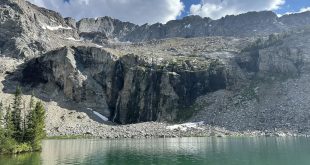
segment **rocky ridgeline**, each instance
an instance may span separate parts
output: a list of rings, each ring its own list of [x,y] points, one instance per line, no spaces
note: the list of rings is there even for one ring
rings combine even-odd
[[[310,12],[298,13],[279,17],[274,13],[269,11],[255,12],[251,12],[234,16],[227,16],[217,20],[213,20],[209,18],[202,18],[198,16],[189,16],[179,20],[173,20],[163,24],[158,23],[151,25],[145,24],[140,26],[108,17],[92,18],[88,18],[77,21],[72,18],[62,18],[60,14],[53,11],[38,7],[29,3],[24,0],[4,0],[0,2],[1,40],[0,38],[1,54],[21,58],[31,58],[51,50],[62,47],[64,45],[68,45],[68,40],[73,41],[87,41],[102,45],[122,41],[139,42],[176,37],[190,38],[195,37],[220,36],[245,37],[263,36],[303,27],[309,25],[310,16]]]
[[[51,135],[72,134],[85,134],[89,129],[95,136],[110,137],[101,130],[118,129],[111,137],[118,137],[124,129],[128,132],[133,131],[135,126],[129,129],[122,127],[109,127],[103,124],[95,123],[90,119],[84,122],[83,116],[73,117],[65,112],[84,114],[88,116],[93,115],[92,111],[96,111],[109,118],[112,122],[124,124],[151,121],[178,122],[191,121],[204,121],[205,127],[195,130],[197,135],[212,133],[213,126],[224,127],[234,131],[257,131],[262,132],[283,131],[296,134],[310,134],[308,123],[310,114],[308,110],[309,100],[309,90],[305,82],[309,81],[310,30],[306,26],[310,24],[310,16],[309,12],[295,14],[278,17],[272,12],[252,12],[235,16],[227,16],[218,20],[193,16],[186,17],[181,20],[173,20],[165,24],[137,25],[106,17],[95,19],[83,19],[77,22],[71,18],[63,18],[56,12],[38,7],[22,0],[1,0],[0,5],[0,61],[6,62],[0,65],[0,75],[2,91],[1,96],[9,97],[16,85],[21,83],[26,92],[36,91],[36,96],[45,102],[48,110],[47,127]],[[177,136],[170,131],[165,131],[167,127],[159,124],[153,128],[161,130],[153,136]],[[137,133],[138,137],[149,136],[143,133]],[[128,133],[123,135],[127,137],[136,136]],[[182,136],[193,135],[185,131]],[[98,116],[91,119],[99,121]]]
[[[139,26],[128,22],[124,22],[108,17],[104,17],[96,19],[91,18],[89,19],[83,19],[77,22],[77,27],[80,33],[98,32],[105,34],[108,38],[123,41],[137,42],[176,37],[190,38],[194,37],[211,36],[224,36],[243,37],[264,36],[269,34],[282,32],[309,25],[310,16],[310,12],[287,15],[279,17],[274,13],[270,11],[264,11],[260,12],[251,12],[234,16],[227,16],[217,20],[213,20],[209,18],[202,18],[199,16],[189,16],[179,20],[174,20],[170,21],[165,24],[158,23],[151,25],[146,24]]]

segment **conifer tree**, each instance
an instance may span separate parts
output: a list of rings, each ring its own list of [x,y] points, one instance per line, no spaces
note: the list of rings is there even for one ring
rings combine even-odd
[[[0,143],[1,145],[4,139],[4,129],[3,114],[4,114],[3,111],[3,105],[1,101],[0,104]]]
[[[33,135],[34,121],[32,117],[34,116],[35,100],[34,101],[33,93],[32,93],[29,105],[29,110],[25,120],[26,120],[26,126],[24,138],[25,142],[31,142],[33,137],[34,137]]]
[[[0,102],[0,128],[3,128],[4,124],[4,117],[3,119],[4,111],[3,104],[4,103]]]
[[[13,137],[14,129],[14,128],[12,113],[10,106],[8,106],[6,111],[5,120],[5,137],[9,139],[11,139]]]
[[[43,105],[41,102],[37,102],[35,108],[29,113],[28,118],[29,118],[28,123],[27,135],[27,139],[31,141],[32,146],[33,150],[40,150],[41,148],[41,143],[42,139],[46,136],[45,129],[45,122],[44,124],[45,116],[45,110]]]
[[[7,141],[5,135],[4,125],[3,116],[4,112],[2,111],[4,111],[2,102],[0,102],[0,152],[2,152],[2,149],[3,151],[5,145]]]
[[[19,141],[22,139],[22,130],[21,126],[22,120],[21,116],[22,106],[22,92],[19,86],[16,89],[14,96],[13,104],[12,106],[13,110],[12,113],[12,118],[14,129],[13,138]]]
[[[29,105],[29,110],[31,111],[35,106],[34,93],[32,92]]]

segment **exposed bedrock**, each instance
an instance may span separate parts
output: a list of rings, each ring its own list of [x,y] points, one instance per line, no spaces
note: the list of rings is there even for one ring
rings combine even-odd
[[[305,30],[288,34],[274,35],[247,44],[242,49],[233,51],[226,50],[206,53],[202,49],[199,55],[188,54],[188,55],[177,53],[182,49],[187,50],[186,44],[192,44],[195,40],[183,43],[181,39],[174,48],[164,49],[178,39],[164,40],[157,43],[152,42],[141,46],[134,45],[117,47],[115,49],[80,46],[74,47],[66,47],[49,52],[42,56],[29,61],[23,71],[23,83],[35,86],[40,84],[51,85],[57,85],[62,90],[66,97],[76,102],[81,103],[109,117],[111,121],[124,124],[148,121],[165,121],[176,122],[190,119],[194,114],[194,119],[198,121],[204,120],[208,123],[236,129],[262,129],[271,126],[278,127],[285,122],[300,126],[302,124],[291,121],[291,116],[287,116],[280,111],[288,111],[293,114],[298,111],[291,111],[295,106],[284,105],[278,106],[278,102],[284,102],[287,98],[286,94],[308,88],[301,86],[296,87],[290,83],[286,87],[282,86],[289,81],[300,81],[309,75],[310,68],[309,47],[309,30]],[[302,91],[300,96],[292,98],[293,102],[298,102],[301,113],[305,116],[310,115],[306,109],[306,104],[300,103],[300,97],[309,98]],[[156,54],[148,55],[144,50],[151,50],[161,48]],[[225,42],[219,37],[219,41],[209,39],[205,41],[220,42]],[[232,41],[228,39],[227,43],[236,42],[240,44],[241,40]],[[288,89],[285,91],[275,94],[283,89]],[[277,115],[272,114],[277,110]],[[124,49],[124,54],[120,53]],[[240,108],[243,112],[239,113]]]
[[[120,123],[133,123],[145,121],[154,121],[159,120],[174,121],[178,120],[178,114],[194,103],[195,99],[199,96],[221,89],[226,89],[227,81],[227,76],[224,65],[217,60],[206,60],[200,68],[191,68],[191,61],[183,61],[176,63],[171,61],[157,62],[151,61],[146,57],[130,54],[119,57],[99,48],[81,47],[65,47],[48,53],[41,57],[31,60],[27,65],[23,71],[23,82],[35,86],[39,84],[44,84],[48,85],[51,83],[57,84],[67,97],[77,102],[85,102],[105,115],[109,115],[111,120]]]
[[[191,108],[196,109],[200,111],[191,119],[195,121],[204,121],[209,124],[222,126],[232,130],[242,131],[251,130],[265,130],[273,131],[278,129],[294,131],[298,133],[309,133],[310,129],[309,125],[310,115],[309,106],[310,102],[309,93],[310,59],[310,48],[309,29],[304,31],[282,36],[272,41],[271,40],[254,44],[247,51],[237,56],[237,62],[247,75],[249,84],[238,91],[222,90],[199,97]]]

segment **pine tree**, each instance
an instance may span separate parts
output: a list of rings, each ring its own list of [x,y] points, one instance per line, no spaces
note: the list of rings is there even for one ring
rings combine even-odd
[[[34,123],[35,125],[33,118],[32,118],[34,115],[35,101],[33,95],[34,97],[33,93],[32,93],[29,105],[29,110],[27,115],[26,116],[26,127],[25,131],[24,140],[26,142],[31,142],[34,136],[33,133]]]
[[[5,135],[4,122],[3,116],[4,112],[4,110],[2,102],[0,102],[0,154],[2,151],[2,149],[3,151],[7,143],[7,139]]]
[[[4,111],[3,104],[4,103],[0,102],[0,128],[3,128],[4,124],[4,122],[3,119],[4,121],[3,117]]]
[[[34,93],[32,92],[30,100],[29,106],[30,112],[35,106]]]
[[[5,137],[11,139],[13,137],[14,129],[13,119],[11,110],[10,106],[8,107],[7,108],[7,109],[5,117]]]
[[[4,129],[3,114],[3,105],[1,101],[0,104],[0,147],[2,143],[3,144],[5,138],[4,135]]]
[[[27,102],[23,101],[23,105],[22,120],[22,127],[21,125],[22,131],[22,135],[21,133],[22,137],[21,141],[24,142],[25,138],[27,124],[26,123],[26,116],[27,114],[26,103]]]
[[[45,129],[45,110],[42,103],[41,102],[37,102],[35,108],[29,113],[28,118],[29,118],[28,123],[27,136],[27,140],[31,141],[32,146],[33,150],[40,150],[41,148],[41,143],[42,139],[46,136]]]
[[[13,131],[13,127],[11,111],[10,107],[7,107],[6,109],[7,111],[5,116],[4,119],[2,118],[4,117],[0,118],[4,120],[2,120],[2,125],[0,129],[2,133],[1,132],[0,139],[0,154],[3,152],[10,152],[15,143],[15,141],[12,137]],[[1,105],[1,112],[5,111],[4,110],[2,102]],[[3,113],[0,114],[3,115]]]
[[[14,129],[13,138],[17,140],[17,141],[21,141],[23,139],[22,136],[22,130],[21,126],[22,120],[21,116],[22,106],[22,92],[19,86],[16,89],[14,96],[14,101],[12,107],[13,108],[12,115],[12,120]]]

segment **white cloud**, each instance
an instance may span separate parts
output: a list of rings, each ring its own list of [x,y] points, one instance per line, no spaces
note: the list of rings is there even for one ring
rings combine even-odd
[[[293,12],[287,12],[283,14],[277,14],[279,18],[280,17],[284,15],[288,15],[293,14],[306,12],[310,11],[310,7],[304,7],[305,8],[301,8],[299,11],[295,12],[297,11]]]
[[[305,8],[301,8],[299,12],[300,13],[310,11],[310,7],[303,7]]]
[[[226,15],[234,15],[251,11],[273,10],[279,9],[285,2],[285,0],[201,0],[201,4],[193,4],[190,8],[190,14],[195,15],[199,15],[205,17],[209,17],[213,19],[218,19]]]
[[[127,21],[139,24],[150,23],[154,23],[158,22],[165,23],[170,20],[174,19],[182,13],[184,6],[181,0],[70,0],[70,3],[64,3],[64,0],[27,0],[40,6],[60,12],[63,16],[68,17],[68,16],[73,17],[77,19],[91,17],[111,16],[111,17],[119,19],[123,21]]]

